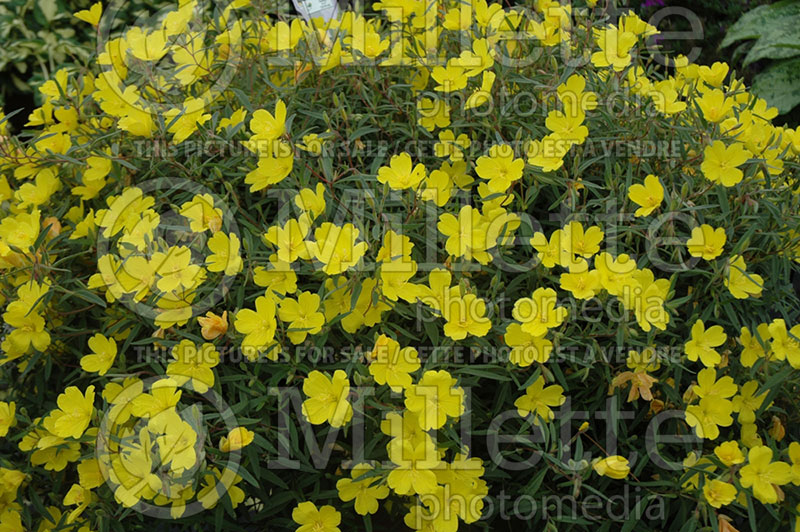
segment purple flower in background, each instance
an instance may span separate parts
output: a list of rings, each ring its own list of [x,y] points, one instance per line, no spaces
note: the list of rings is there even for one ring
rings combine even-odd
[[[645,8],[659,6],[664,6],[664,0],[645,0],[641,5],[642,8]]]

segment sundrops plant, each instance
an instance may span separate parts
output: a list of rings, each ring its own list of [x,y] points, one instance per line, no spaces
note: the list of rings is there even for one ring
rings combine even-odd
[[[44,101],[19,132],[0,119],[0,298],[3,326],[0,360],[0,530],[126,531],[173,525],[186,530],[568,530],[790,530],[800,517],[800,417],[796,408],[800,363],[800,302],[790,279],[800,263],[800,132],[772,122],[778,112],[752,94],[727,64],[698,65],[681,56],[665,57],[657,46],[658,28],[633,14],[593,2],[532,1],[510,8],[480,0],[376,1],[366,12],[344,11],[330,21],[277,17],[259,0],[215,4],[186,0],[141,24],[115,18],[115,6],[98,4],[75,16],[99,29],[92,59],[80,68],[61,69],[39,89]]]

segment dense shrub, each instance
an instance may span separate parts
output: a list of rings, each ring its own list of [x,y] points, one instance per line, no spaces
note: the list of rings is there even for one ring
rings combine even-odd
[[[800,257],[798,166],[800,132],[771,123],[777,112],[751,94],[725,63],[703,66],[663,56],[651,40],[658,30],[632,14],[542,0],[510,9],[484,2],[432,4],[387,0],[366,15],[347,12],[331,23],[275,20],[258,1],[236,0],[226,7],[183,2],[151,27],[127,26],[112,7],[80,14],[98,27],[99,53],[82,69],[60,69],[40,90],[46,102],[27,119],[29,129],[0,143],[0,259],[4,329],[0,379],[0,530],[145,530],[175,518],[184,530],[295,529],[307,531],[416,529],[786,530],[797,517],[800,452],[796,403],[800,362],[800,307],[789,278]]]

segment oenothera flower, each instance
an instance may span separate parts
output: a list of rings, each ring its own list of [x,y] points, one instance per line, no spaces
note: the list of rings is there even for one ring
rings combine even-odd
[[[522,323],[521,330],[535,337],[542,336],[550,329],[560,326],[568,314],[567,307],[556,307],[557,297],[555,290],[548,288],[537,288],[530,298],[522,298],[515,302],[512,312],[514,319]]]
[[[341,522],[341,514],[331,506],[325,505],[318,509],[312,502],[301,502],[297,506],[292,512],[292,520],[299,525],[295,532],[341,532],[338,526]]]
[[[475,171],[481,178],[487,180],[490,191],[495,193],[504,192],[510,188],[512,184],[522,177],[525,164],[524,160],[520,158],[515,158],[513,148],[507,144],[499,144],[491,147],[488,155],[481,156],[477,160]]]
[[[197,319],[198,323],[201,327],[201,334],[204,339],[208,340],[212,340],[227,333],[228,327],[227,311],[223,311],[221,316],[209,311],[204,317],[200,315]]]
[[[74,13],[73,12],[73,16],[96,27],[99,23],[100,19],[102,15],[102,2],[97,2],[92,4],[88,10],[81,10]]]
[[[113,364],[117,354],[117,346],[114,338],[108,338],[98,333],[88,340],[88,345],[92,353],[83,356],[80,361],[81,368],[85,371],[92,373],[97,373],[102,376],[106,374]]]
[[[800,369],[800,324],[795,325],[788,331],[785,320],[781,319],[776,319],[767,327],[771,337],[770,349],[772,353],[777,360],[787,360],[793,368]]]
[[[738,167],[745,163],[752,155],[744,146],[742,143],[736,142],[727,147],[723,141],[717,140],[704,149],[704,158],[701,166],[701,170],[706,178],[713,183],[719,183],[727,187],[731,187],[742,181],[744,173]]]
[[[277,257],[279,261],[290,264],[299,258],[306,260],[310,257],[308,245],[305,239],[308,233],[309,227],[305,220],[290,219],[281,227],[276,225],[270,227],[264,235],[264,240],[268,243],[277,247]]]
[[[434,493],[437,485],[437,479],[434,469],[438,468],[441,463],[439,459],[437,450],[431,439],[427,438],[416,445],[407,440],[396,438],[389,443],[388,450],[389,458],[397,467],[390,472],[387,478],[387,482],[390,488],[400,495],[410,495],[417,494],[422,495]]]
[[[400,190],[415,188],[424,180],[427,175],[426,167],[421,163],[413,164],[411,157],[408,153],[402,153],[391,157],[389,167],[383,166],[378,170],[377,179],[380,183],[388,184],[391,189]]]
[[[539,417],[546,422],[552,421],[554,415],[551,408],[562,405],[567,399],[563,394],[563,388],[559,385],[553,385],[545,387],[545,382],[544,377],[540,375],[531,385],[526,388],[525,394],[517,399],[514,403],[520,416],[524,418],[533,412],[534,416],[534,423],[539,424]]]
[[[272,142],[285,134],[286,109],[286,104],[280,99],[276,102],[274,114],[264,109],[259,109],[254,112],[249,124],[251,130],[254,135],[250,138],[260,141]]]
[[[687,247],[690,254],[694,257],[700,257],[706,260],[711,260],[717,257],[722,253],[726,240],[725,228],[714,228],[707,224],[703,224],[699,227],[695,227],[692,231],[691,237],[687,242]]]
[[[772,462],[773,450],[763,445],[751,448],[748,454],[748,464],[742,467],[739,472],[741,485],[745,488],[752,488],[753,494],[758,500],[765,504],[773,504],[779,502],[778,487],[790,483],[793,477],[791,466],[783,462]]]
[[[57,398],[58,409],[51,412],[49,416],[44,420],[44,427],[54,435],[64,438],[80,438],[89,425],[94,408],[95,388],[92,384],[82,393],[76,386],[70,386],[62,393]]]
[[[486,315],[486,306],[484,300],[477,297],[473,294],[466,294],[462,297],[455,297],[449,298],[442,308],[442,314],[446,321],[443,330],[448,337],[455,340],[463,340],[468,334],[480,337],[485,336],[491,328],[491,322]]]
[[[467,260],[475,259],[482,264],[488,264],[492,258],[486,250],[494,245],[487,245],[486,236],[487,221],[478,210],[469,205],[465,205],[460,210],[457,218],[449,213],[443,213],[439,218],[437,226],[440,232],[446,236],[445,248],[448,253],[456,257],[463,257]]]
[[[738,387],[731,376],[726,375],[717,380],[717,370],[713,368],[705,368],[698,373],[697,380],[697,384],[692,386],[691,390],[698,398],[728,399],[734,396],[738,392]]]
[[[348,399],[350,388],[350,383],[345,372],[341,370],[336,370],[331,378],[317,370],[311,372],[303,384],[303,392],[308,398],[302,403],[302,412],[304,416],[310,423],[317,425],[328,422],[332,427],[341,427],[348,423],[352,417],[353,411]]]
[[[615,479],[622,479],[628,476],[630,469],[628,459],[618,455],[614,455],[601,459],[595,461],[592,466],[594,470],[598,475],[605,476]]]
[[[741,450],[737,441],[726,441],[714,448],[714,453],[720,460],[723,464],[729,467],[743,463],[745,461],[745,457]]]
[[[687,422],[690,426],[694,427],[698,437],[713,440],[720,435],[719,426],[727,427],[733,423],[733,419],[731,415],[733,408],[731,401],[712,397],[705,397],[700,400],[699,405],[691,405],[686,408],[685,417]]]
[[[703,493],[706,500],[712,507],[717,508],[727,505],[734,501],[737,495],[737,489],[733,484],[716,479],[714,479],[706,482],[703,488]]]
[[[8,431],[16,422],[15,414],[16,410],[16,403],[12,401],[13,402],[0,402],[0,438],[7,436]]]
[[[244,352],[249,359],[255,359],[259,353],[269,350],[267,357],[276,360],[279,352],[275,349],[270,349],[274,343],[275,332],[277,327],[276,316],[276,307],[274,299],[263,296],[259,296],[255,302],[255,310],[243,309],[237,312],[234,323],[235,330],[246,335],[241,344]]]
[[[767,392],[765,391],[757,395],[759,381],[751,380],[743,384],[739,394],[732,398],[733,410],[738,413],[738,419],[739,423],[744,424],[755,423],[756,419],[756,411],[760,408],[767,396]]]
[[[320,332],[325,322],[325,318],[322,312],[319,312],[320,304],[320,295],[309,292],[303,292],[298,295],[297,300],[287,297],[281,300],[278,312],[278,316],[283,322],[288,323],[287,335],[292,343],[299,344],[305,340],[308,334],[316,334]]]
[[[728,262],[728,273],[724,280],[724,284],[735,298],[740,299],[745,299],[749,297],[760,297],[764,283],[764,279],[760,275],[746,272],[747,267],[743,257],[736,255],[730,258]]]
[[[220,437],[219,448],[222,452],[230,452],[237,451],[247,446],[253,442],[255,434],[251,431],[244,427],[235,427],[229,431],[228,435]]]
[[[394,392],[399,392],[412,385],[412,378],[410,374],[418,370],[420,366],[417,350],[412,347],[401,348],[397,341],[383,334],[377,337],[373,350],[367,356],[369,362],[369,371],[379,385],[388,384]]]
[[[714,349],[725,343],[727,336],[721,326],[713,326],[707,329],[702,320],[697,320],[692,327],[691,332],[691,339],[685,345],[685,351],[690,361],[696,361],[699,359],[707,367],[715,367],[721,360],[721,355]]]
[[[522,330],[520,323],[511,323],[507,328],[503,337],[505,344],[512,348],[509,354],[509,360],[513,363],[519,366],[524,367],[530,366],[533,362],[544,363],[548,360],[553,349],[553,345],[551,341],[542,336],[534,336]]]
[[[220,360],[220,355],[213,344],[205,343],[198,347],[195,343],[188,339],[184,339],[173,347],[171,354],[174,359],[167,367],[166,373],[180,386],[187,382],[191,383],[193,389],[200,393],[204,393],[215,383],[215,377],[212,368],[218,365]]]
[[[243,266],[243,262],[239,252],[240,242],[238,235],[232,233],[228,235],[221,231],[219,231],[210,238],[207,245],[211,253],[207,258],[207,269],[211,272],[222,272],[227,276],[232,276],[242,271]]]
[[[325,221],[314,233],[316,241],[308,243],[308,248],[312,256],[323,264],[322,271],[330,275],[335,275],[343,272],[357,264],[366,251],[368,246],[366,242],[355,243],[359,235],[359,230],[350,222],[341,227]]]
[[[664,189],[660,182],[658,177],[652,174],[648,174],[644,180],[644,184],[632,184],[628,190],[628,198],[640,207],[634,212],[634,216],[639,217],[648,216],[661,205],[664,197]]]
[[[375,514],[379,508],[379,500],[384,499],[389,495],[390,490],[388,486],[384,485],[381,476],[367,476],[373,470],[373,466],[367,463],[361,463],[354,466],[351,472],[351,478],[343,478],[337,481],[336,486],[340,500],[347,502],[355,499],[354,508],[359,515]]]
[[[460,387],[456,386],[457,380],[444,370],[426,371],[417,384],[407,389],[406,394],[405,405],[408,410],[417,413],[420,426],[423,430],[438,429],[444,425],[448,418],[459,418],[464,412],[465,407],[464,400],[464,390]]]

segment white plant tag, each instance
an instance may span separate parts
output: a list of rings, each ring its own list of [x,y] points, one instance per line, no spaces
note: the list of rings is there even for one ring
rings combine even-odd
[[[318,17],[322,17],[326,22],[339,15],[339,6],[337,0],[292,0],[296,9],[307,22]]]

